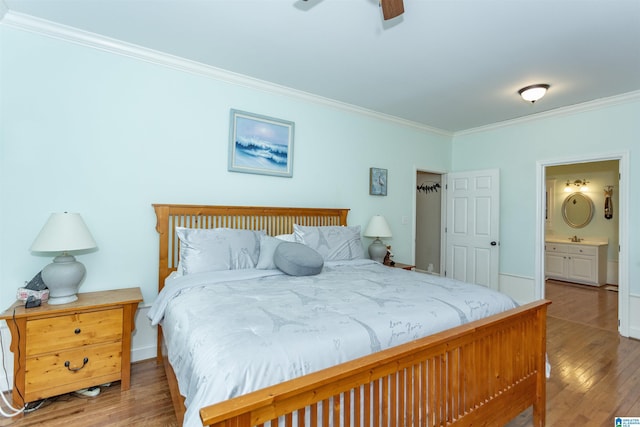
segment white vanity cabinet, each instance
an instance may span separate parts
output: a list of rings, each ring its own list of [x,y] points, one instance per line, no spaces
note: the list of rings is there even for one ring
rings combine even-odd
[[[567,243],[545,242],[545,273],[548,278],[591,285],[599,286],[606,284],[607,249],[608,245],[600,243]]]

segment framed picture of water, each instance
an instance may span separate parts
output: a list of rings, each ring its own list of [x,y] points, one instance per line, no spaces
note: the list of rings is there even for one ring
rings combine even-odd
[[[274,118],[232,109],[231,108],[228,171],[269,175],[285,177],[292,177],[294,129],[294,122]]]

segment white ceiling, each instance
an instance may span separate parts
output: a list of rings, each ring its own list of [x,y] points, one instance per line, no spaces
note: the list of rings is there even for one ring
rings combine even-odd
[[[640,90],[640,0],[405,0],[405,15],[390,21],[383,22],[377,0],[43,0],[2,0],[10,13],[26,14],[274,83],[450,132],[461,131],[554,109]],[[520,100],[516,90],[533,83],[549,83],[551,87],[546,97],[533,105]]]

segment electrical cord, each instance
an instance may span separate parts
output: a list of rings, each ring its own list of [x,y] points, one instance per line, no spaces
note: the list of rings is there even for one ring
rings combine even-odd
[[[18,326],[15,316],[15,312],[16,308],[14,307],[13,311],[13,315],[12,318],[17,335],[17,352],[18,358],[17,356],[18,369],[15,371],[19,371],[21,369],[21,365],[20,364],[22,359],[21,350],[21,344],[20,346],[21,338],[20,329]],[[23,395],[20,389],[16,387],[16,389],[22,401],[25,402],[25,406],[26,408],[26,403]]]
[[[41,408],[48,400],[49,399],[44,399],[37,401],[29,403],[30,404],[25,405],[24,411],[25,413],[29,413],[37,410]]]
[[[13,407],[6,397],[4,392],[0,392],[0,395],[5,404],[9,408],[8,412],[5,412],[5,409],[0,406],[0,415],[8,418],[13,417],[21,413],[26,409],[26,405],[21,408],[17,408]],[[8,378],[8,374],[4,362],[4,348],[2,336],[0,331],[0,357],[2,357],[2,366],[4,374],[4,378],[7,386],[7,391],[11,388],[9,384]],[[15,309],[14,307],[13,316],[13,321],[16,325],[15,314]],[[18,337],[18,343],[20,338]]]

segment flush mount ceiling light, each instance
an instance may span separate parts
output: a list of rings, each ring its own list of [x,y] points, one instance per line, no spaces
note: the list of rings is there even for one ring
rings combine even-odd
[[[524,100],[529,102],[534,103],[540,99],[545,95],[547,90],[549,89],[550,85],[546,84],[537,84],[533,85],[527,86],[517,91]]]

